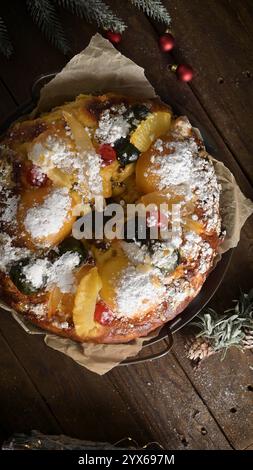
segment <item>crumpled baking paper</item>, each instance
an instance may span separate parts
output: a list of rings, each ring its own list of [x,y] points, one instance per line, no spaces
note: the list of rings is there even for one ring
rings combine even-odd
[[[50,110],[53,106],[60,105],[69,100],[73,100],[79,93],[90,94],[99,94],[111,91],[147,99],[153,98],[157,95],[145,76],[144,70],[114,48],[111,43],[97,33],[91,40],[86,49],[72,58],[68,63],[41,91],[40,99],[35,113]],[[78,343],[66,338],[62,338],[52,334],[46,334],[45,343],[52,348],[65,354],[82,366],[100,375],[104,374],[130,356],[136,356],[143,347],[143,342],[148,340],[157,334],[153,332],[149,337],[134,340],[127,344],[106,344]],[[237,184],[233,175],[221,161],[213,160],[218,180],[222,187],[221,198],[221,207],[222,223],[226,230],[226,237],[220,249],[221,254],[238,245],[241,229],[247,219],[253,212],[253,204],[250,200],[245,198]],[[43,334],[46,333],[33,326],[17,313],[13,312],[14,317],[28,333],[34,334],[38,333]],[[4,308],[11,311],[6,305],[0,304]]]

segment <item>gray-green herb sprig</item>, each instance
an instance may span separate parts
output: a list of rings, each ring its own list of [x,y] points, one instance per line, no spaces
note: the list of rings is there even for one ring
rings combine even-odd
[[[191,324],[199,330],[193,338],[187,343],[187,355],[191,360],[198,361],[216,352],[223,351],[222,358],[223,360],[229,347],[235,346],[243,350],[253,348],[253,288],[247,293],[240,292],[239,299],[234,301],[236,305],[220,314],[210,308],[204,309],[197,317],[198,321],[193,321]]]

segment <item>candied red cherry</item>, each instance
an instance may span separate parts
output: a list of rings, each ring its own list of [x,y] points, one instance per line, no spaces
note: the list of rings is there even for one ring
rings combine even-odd
[[[26,177],[28,183],[32,186],[38,187],[42,187],[46,185],[48,181],[48,178],[46,174],[42,172],[41,168],[38,166],[33,165],[32,167],[27,170]]]
[[[112,162],[116,160],[116,152],[114,148],[109,144],[101,144],[99,148],[99,154],[101,155],[103,162],[104,166],[111,164]]]
[[[109,308],[104,302],[100,300],[100,301],[97,302],[95,310],[94,317],[95,321],[101,324],[102,325],[106,325],[110,323],[112,319],[113,315],[111,310]]]

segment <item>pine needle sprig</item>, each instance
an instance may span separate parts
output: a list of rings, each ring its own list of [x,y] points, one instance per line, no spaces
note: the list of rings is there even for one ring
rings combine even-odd
[[[161,2],[162,1],[154,0],[131,0],[132,4],[143,11],[145,13],[150,17],[165,24],[167,26],[169,26],[171,22],[171,18],[167,10]]]
[[[65,54],[66,54],[71,50],[65,36],[62,26],[55,10],[54,6],[50,0],[26,0],[27,8],[33,20],[38,26],[47,39],[60,50]]]
[[[209,353],[223,351],[222,360],[225,356],[227,351],[231,346],[235,346],[240,349],[249,349],[253,348],[253,288],[247,294],[240,291],[239,299],[235,301],[235,306],[229,309],[224,311],[222,315],[218,314],[215,310],[208,308],[203,311],[197,316],[198,320],[191,323],[194,326],[200,330],[195,336],[197,342],[203,349],[203,342],[207,342],[209,349]],[[190,346],[189,356],[189,358],[194,350],[194,358],[197,358],[197,343],[194,345],[194,339]],[[201,338],[202,342],[197,341]],[[203,359],[203,355],[201,351],[202,357]]]
[[[13,47],[11,42],[9,38],[7,28],[2,18],[0,16],[0,52],[8,58],[12,55],[13,51]]]
[[[94,21],[101,27],[106,30],[110,30],[118,32],[123,32],[127,26],[122,19],[116,16],[107,4],[106,4],[101,0],[54,0],[62,7],[70,10],[74,14],[80,17],[85,19],[91,23]]]
[[[74,14],[82,18],[91,23],[95,21],[102,29],[121,33],[127,28],[127,24],[119,17],[113,11],[103,0],[25,0],[25,3],[32,18],[46,38],[56,47],[65,54],[71,51],[67,40],[65,36],[64,31],[57,13],[57,6],[60,6],[71,11]],[[130,0],[133,5],[148,15],[149,17],[161,22],[168,26],[170,25],[171,19],[167,10],[159,0]],[[0,17],[0,53],[3,53],[7,58],[13,53],[13,47],[9,38],[4,21]]]

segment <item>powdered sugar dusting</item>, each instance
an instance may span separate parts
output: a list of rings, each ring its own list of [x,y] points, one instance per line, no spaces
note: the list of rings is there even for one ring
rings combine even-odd
[[[31,259],[31,262],[27,266],[23,267],[22,272],[28,282],[36,289],[45,288],[46,290],[50,290],[57,285],[62,293],[74,292],[75,288],[75,279],[73,271],[80,263],[80,257],[78,253],[66,252],[54,262],[52,263],[47,259],[36,259],[38,260]]]
[[[74,149],[72,144],[65,140],[56,136],[48,136],[43,143],[39,142],[35,143],[28,154],[28,158],[33,161],[33,163],[40,166],[43,172],[47,174],[56,168],[61,170],[67,175],[71,176],[71,180],[75,181],[76,189],[83,190],[86,186],[90,192],[87,196],[91,197],[92,194],[97,195],[102,194],[102,179],[100,175],[100,170],[102,163],[101,157],[94,151],[88,150],[90,151],[85,152]]]
[[[159,178],[158,186],[159,190],[173,188],[178,194],[182,194],[182,188],[186,201],[195,198],[197,207],[201,208],[203,213],[203,218],[206,222],[206,227],[207,231],[211,231],[215,230],[219,235],[221,226],[220,228],[219,204],[220,188],[218,184],[213,165],[211,160],[204,150],[199,151],[197,144],[194,138],[190,137],[184,138],[180,140],[176,140],[171,142],[164,142],[159,138],[152,147],[157,151],[151,158],[151,166],[146,170],[145,177],[147,178],[153,175]],[[179,138],[177,134],[174,135]]]
[[[165,286],[159,280],[161,275],[159,271],[155,269],[145,270],[138,269],[138,267],[130,266],[123,271],[117,286],[117,303],[116,316],[120,317],[133,318],[136,314],[141,315],[141,313],[145,312],[154,305],[157,304],[165,292]]]
[[[10,266],[15,262],[30,255],[31,252],[28,249],[14,246],[11,238],[8,234],[4,233],[0,233],[0,270],[3,272],[7,272]]]
[[[89,197],[91,197],[95,195],[101,195],[102,193],[102,179],[100,174],[100,170],[102,163],[101,157],[95,152],[91,153],[91,152],[87,153],[85,158],[86,160],[86,167],[87,165],[86,175],[85,175],[88,183],[88,187],[90,192]]]
[[[130,125],[124,116],[126,109],[124,103],[119,105],[115,105],[108,109],[104,110],[101,114],[97,130],[96,128],[95,136],[99,142],[104,143],[114,144],[115,141],[122,137],[126,137],[130,130]]]
[[[159,176],[159,189],[162,190],[171,186],[189,183],[192,175],[193,156],[197,151],[197,146],[193,138],[186,141],[182,141],[168,142],[163,145],[160,138],[154,147],[158,150],[159,153],[165,149],[169,152],[162,155],[154,156],[152,163],[155,165],[151,168],[147,170],[147,174],[154,174]]]
[[[31,235],[33,239],[40,239],[55,233],[59,232],[67,218],[69,212],[71,208],[71,200],[66,188],[55,188],[45,199],[42,205],[36,205],[28,210],[24,221],[24,225],[27,232]]]
[[[198,156],[194,159],[194,165],[192,174],[193,180],[193,190],[197,198],[197,204],[203,211],[204,218],[206,221],[206,229],[209,231],[215,230],[219,235],[221,228],[221,222],[219,212],[220,189],[215,172],[214,167],[210,159],[205,154],[205,158]]]
[[[30,306],[29,304],[29,309],[38,319],[42,319],[47,316],[47,306],[44,304],[31,304]]]
[[[17,210],[18,206],[19,196],[13,195],[10,191],[6,190],[4,200],[3,198],[2,205],[3,206],[1,209],[0,220],[5,223],[14,223],[16,222],[16,218]]]
[[[202,239],[199,235],[192,231],[190,231],[185,233],[184,238],[185,238],[184,242],[181,247],[180,252],[181,256],[187,259],[197,259],[199,255],[201,247],[200,246],[201,241],[202,243]]]
[[[32,260],[31,263],[23,267],[22,272],[26,279],[30,283],[31,283],[34,288],[38,289],[42,287],[45,283],[45,278],[49,265],[50,265],[48,260],[46,259],[39,259],[37,260]]]
[[[76,268],[80,263],[80,258],[78,253],[66,252],[52,265],[49,271],[47,287],[49,290],[52,285],[56,284],[63,293],[74,292],[75,288],[75,278],[73,272],[74,268]]]

